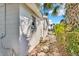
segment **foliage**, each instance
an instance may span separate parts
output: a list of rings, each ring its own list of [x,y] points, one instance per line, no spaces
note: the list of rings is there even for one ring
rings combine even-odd
[[[59,24],[55,25],[54,29],[56,37],[57,37],[58,41],[60,44],[64,44],[65,42],[65,36],[64,38],[65,34],[65,31],[66,25],[61,23],[62,24]]]
[[[65,47],[71,56],[72,55],[79,55],[79,32],[78,23],[79,25],[77,14],[78,16],[78,4],[67,4],[65,5],[66,9],[66,13],[65,18],[66,16],[68,21],[69,20],[67,23],[69,24],[65,25],[67,24],[63,24],[61,23],[54,26],[54,30],[55,34],[57,37],[58,42],[59,44],[63,44],[64,47],[65,45]],[[52,16],[53,14],[56,15],[58,11],[60,6],[56,6],[58,7],[54,7],[53,9]],[[47,9],[50,9],[52,4],[49,4],[45,6],[49,8]]]
[[[66,46],[67,50],[70,54],[71,55],[79,55],[79,33],[77,32],[68,32],[66,38],[66,44],[67,42]]]
[[[74,28],[74,30],[72,30],[72,27],[68,25],[65,25],[65,24],[57,24],[57,25],[55,25],[54,30],[57,37],[57,40],[58,40],[58,44],[62,44],[65,47],[66,50],[70,55],[79,55],[79,28]],[[71,30],[72,30],[72,31]]]
[[[66,12],[66,16],[68,20],[69,19],[68,23],[69,25],[67,27],[66,38],[65,36],[66,40],[66,46],[64,47],[66,47],[68,52],[69,52],[70,55],[79,55],[79,28],[77,27],[79,22],[78,19],[77,14],[78,16],[78,4],[74,3],[76,4],[66,4],[66,10],[67,8]],[[72,11],[73,11],[73,12],[72,13]]]
[[[59,34],[64,32],[65,30],[65,24],[56,24],[54,28],[56,34]]]
[[[79,28],[75,28],[74,31],[79,32]]]
[[[53,8],[53,4],[51,3],[44,3],[44,8],[51,9]]]
[[[61,8],[62,4],[60,2],[59,5],[56,6],[54,6],[54,4],[51,3],[44,3],[43,7],[44,7],[44,11],[46,8],[47,10],[52,10],[52,12],[51,15],[54,15],[55,16],[58,15],[59,12],[59,8]],[[44,12],[46,14],[47,13],[48,14],[47,12]],[[56,3],[55,3],[56,4]]]
[[[60,7],[61,6],[58,6],[54,7],[52,14],[53,15],[58,15],[58,11]]]

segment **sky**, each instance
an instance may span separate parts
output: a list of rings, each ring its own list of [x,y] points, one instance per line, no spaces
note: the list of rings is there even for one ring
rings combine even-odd
[[[64,19],[63,15],[65,15],[65,4],[64,4],[59,8],[58,13],[58,15],[56,16],[51,15],[52,11],[53,10],[48,11],[46,10],[42,10],[43,13],[44,11],[50,13],[48,15],[48,19],[50,22],[51,23],[56,24],[60,23],[61,20]],[[57,4],[53,5],[55,6],[59,5]]]
[[[54,16],[48,15],[48,19],[52,21],[51,22],[54,24],[56,24],[60,23],[61,20],[65,18],[62,16]]]
[[[56,24],[61,23],[59,22],[63,19],[64,20],[63,14],[64,16],[65,14],[65,4],[64,4],[59,8],[58,13],[58,15],[56,16],[51,15],[51,11],[49,11],[48,18],[48,19],[52,21],[52,23]],[[55,6],[59,5],[57,4],[53,5]]]

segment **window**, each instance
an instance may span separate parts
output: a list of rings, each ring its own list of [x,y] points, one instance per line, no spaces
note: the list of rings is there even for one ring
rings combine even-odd
[[[32,18],[32,24],[31,29],[32,33],[36,31],[37,27],[36,29],[36,19],[33,15]]]

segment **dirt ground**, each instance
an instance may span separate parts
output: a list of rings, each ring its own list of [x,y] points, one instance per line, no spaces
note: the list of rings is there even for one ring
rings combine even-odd
[[[51,34],[48,34],[45,39],[40,41],[40,42],[31,52],[30,54],[29,52],[29,56],[66,56],[67,55],[65,51],[64,50],[62,44],[61,46],[57,44],[57,40],[55,35]]]

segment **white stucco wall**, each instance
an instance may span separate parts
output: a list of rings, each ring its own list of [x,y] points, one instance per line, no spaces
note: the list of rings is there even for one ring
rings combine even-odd
[[[42,29],[41,25],[42,27],[41,20],[41,19],[35,15],[31,9],[29,9],[26,5],[22,4],[20,6],[20,17],[23,17],[28,18],[30,24],[31,24],[32,18],[33,15],[36,19],[36,25],[37,29],[35,33],[34,32],[32,36],[31,34],[31,38],[29,35],[29,42],[27,37],[26,41],[24,38],[21,42],[22,43],[24,43],[25,41],[25,44],[27,39],[28,43],[27,41],[28,44],[23,45],[21,51],[23,51],[24,52],[23,55],[25,52],[24,51],[32,52],[30,51],[38,44],[42,33],[41,34]],[[28,24],[27,27],[29,26]],[[28,47],[27,49],[25,48]],[[26,28],[26,30],[27,30],[27,29]],[[29,29],[29,31],[30,31],[30,30]],[[25,32],[26,32],[26,31],[25,30]]]
[[[35,46],[36,48],[36,46],[39,42],[42,36],[42,28],[43,30],[42,25],[42,23],[41,20],[39,25],[37,25],[37,29],[35,33],[33,35],[29,43],[30,45],[29,51],[30,53]]]
[[[14,49],[14,54],[17,55],[27,55],[29,51],[30,53],[31,51],[39,42],[41,37],[43,37],[44,30],[43,29],[44,25],[43,27],[43,20],[42,22],[43,18],[42,20],[35,14],[34,13],[31,9],[30,9],[24,4],[6,4],[6,36],[2,39],[0,39],[0,55],[12,55],[13,52],[12,52]],[[3,34],[5,32],[4,28],[5,30],[5,24],[4,26],[5,22],[5,18],[4,20],[5,15],[5,11],[4,8],[5,10],[5,5],[4,4],[0,4],[0,37],[2,32]],[[36,25],[37,29],[36,30],[31,36],[30,32],[30,29],[27,28],[31,25],[32,20],[32,16],[34,16],[36,19]],[[25,21],[26,26],[25,24],[24,27],[24,31],[25,37],[23,34],[21,30],[20,24],[21,26],[21,20]],[[3,44],[3,48],[1,44],[1,42]]]
[[[0,39],[0,44],[1,44],[1,42],[2,42],[3,46],[2,45],[0,46],[1,48],[0,48],[0,55],[12,55],[12,54],[14,51],[15,55],[19,55],[19,39],[18,38],[19,38],[19,8],[18,8],[18,4],[6,4],[6,36],[2,39],[2,41],[1,41],[1,39]],[[1,22],[1,19],[2,21],[5,22],[4,17],[5,17],[4,13],[5,14],[4,8],[5,6],[4,5],[0,7],[0,32],[4,32],[4,28],[5,26],[4,25],[5,23],[1,24],[2,22]],[[13,52],[12,51],[13,51]]]
[[[19,12],[20,14],[19,19],[20,17],[20,40],[19,38],[20,42],[20,54],[23,55],[27,55],[28,53],[29,44],[28,46],[29,42],[28,38],[24,37],[22,33],[21,26],[23,26],[25,27],[22,27],[23,31],[23,32],[25,35],[26,37],[27,33],[26,34],[27,30],[27,29],[29,25],[28,22],[30,22],[31,18],[30,16],[32,15],[28,12],[30,12],[29,9],[24,5],[26,4],[20,4],[19,8],[20,8]],[[22,21],[21,23],[22,19],[24,23],[25,22],[27,24],[22,25]],[[28,18],[28,20],[24,19],[27,18]]]

